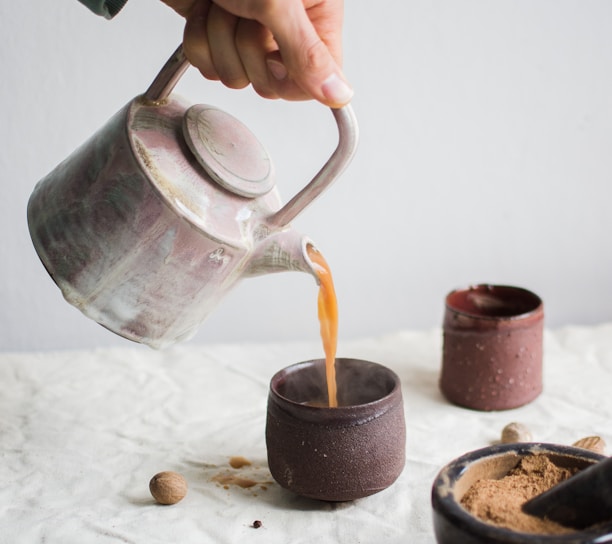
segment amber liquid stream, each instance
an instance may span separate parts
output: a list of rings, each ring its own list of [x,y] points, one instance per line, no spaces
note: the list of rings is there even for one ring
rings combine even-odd
[[[318,316],[320,324],[321,337],[325,355],[326,367],[326,376],[329,407],[338,407],[335,363],[337,347],[338,327],[338,310],[336,294],[330,269],[322,254],[312,246],[308,246],[308,255],[313,265],[319,281],[318,308]]]

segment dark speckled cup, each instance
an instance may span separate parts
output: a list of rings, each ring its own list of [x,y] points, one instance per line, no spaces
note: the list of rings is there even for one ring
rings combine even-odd
[[[484,411],[512,409],[521,406],[535,399],[542,392],[542,349],[544,312],[542,300],[530,291],[517,287],[493,285],[478,285],[464,289],[456,290],[447,295],[443,331],[443,355],[440,388],[448,400],[457,405]]]
[[[267,412],[266,437],[269,468],[274,479],[283,487],[305,497],[328,501],[348,501],[374,494],[388,487],[398,478],[405,464],[405,425],[403,403],[399,378],[393,371],[376,363],[361,360],[339,358],[336,362],[339,407],[331,408],[321,405],[327,400],[324,360],[316,360],[295,364],[280,371],[271,379]]]

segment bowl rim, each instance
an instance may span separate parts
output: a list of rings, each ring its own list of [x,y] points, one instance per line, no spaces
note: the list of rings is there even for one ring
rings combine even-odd
[[[507,455],[522,457],[532,454],[551,454],[570,457],[589,462],[597,462],[607,458],[606,456],[578,447],[542,442],[527,442],[523,443],[497,444],[471,451],[455,459],[443,467],[437,475],[432,486],[431,500],[434,516],[441,516],[450,524],[470,535],[475,536],[492,543],[529,543],[533,544],[544,543],[602,543],[612,542],[612,521],[597,525],[596,527],[561,535],[550,535],[519,532],[489,524],[477,518],[460,505],[451,491],[453,486],[469,467],[479,462]],[[609,534],[609,538],[601,538]]]

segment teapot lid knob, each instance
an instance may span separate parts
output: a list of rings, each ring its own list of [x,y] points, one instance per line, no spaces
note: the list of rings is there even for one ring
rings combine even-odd
[[[199,163],[211,177],[224,188],[235,194],[246,197],[256,197],[268,193],[274,186],[274,171],[272,163],[264,147],[247,127],[231,115],[211,106],[203,105],[194,105],[187,110],[183,118],[183,133],[187,144]]]

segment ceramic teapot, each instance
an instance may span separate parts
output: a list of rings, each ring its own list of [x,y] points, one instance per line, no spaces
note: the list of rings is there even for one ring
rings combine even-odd
[[[215,305],[242,278],[286,269],[316,274],[306,252],[313,241],[291,229],[289,222],[338,177],[353,156],[357,143],[357,124],[350,106],[332,110],[340,133],[337,148],[316,176],[283,207],[276,189],[272,162],[261,144],[240,121],[213,106],[191,105],[171,91],[189,65],[180,46],[167,62],[146,92],[128,103],[93,136],[36,185],[28,204],[28,223],[33,244],[46,269],[61,290],[66,300],[103,326],[128,339],[160,348],[191,337]]]

